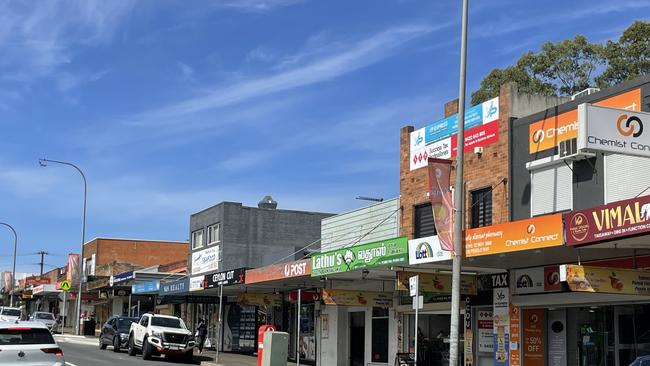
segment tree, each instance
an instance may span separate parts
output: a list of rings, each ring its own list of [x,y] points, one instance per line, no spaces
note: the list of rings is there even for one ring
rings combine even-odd
[[[601,75],[596,78],[597,85],[600,87],[608,87],[624,81],[632,79],[638,76],[650,73],[650,23],[643,21],[637,21],[625,30],[617,42],[608,41],[601,51],[608,65]]]

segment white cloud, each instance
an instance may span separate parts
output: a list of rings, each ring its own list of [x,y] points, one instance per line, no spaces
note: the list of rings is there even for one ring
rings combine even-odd
[[[306,2],[306,0],[221,0],[215,3],[215,6],[222,8],[228,8],[245,12],[264,13],[277,8],[290,6]]]
[[[192,83],[196,82],[195,76],[195,72],[193,68],[185,63],[177,60],[177,64],[181,73],[181,77],[184,81]]]

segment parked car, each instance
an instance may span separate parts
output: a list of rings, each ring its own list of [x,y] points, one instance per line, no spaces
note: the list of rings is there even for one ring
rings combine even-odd
[[[128,347],[128,338],[131,324],[138,321],[138,318],[133,317],[115,316],[111,316],[103,325],[99,337],[99,345],[100,349],[105,349],[109,345],[113,345],[113,352],[118,352],[122,349]]]
[[[650,355],[645,355],[647,356],[641,356],[637,358],[634,362],[629,365],[630,366],[650,366]]]
[[[132,323],[129,334],[128,354],[133,357],[138,351],[142,351],[142,358],[146,360],[151,358],[152,355],[161,354],[168,356],[176,356],[181,357],[190,362],[193,358],[193,350],[195,345],[195,341],[192,332],[188,330],[182,319],[172,316],[148,314],[144,314],[137,323]]]
[[[31,315],[29,320],[31,321],[44,323],[51,332],[54,333],[58,331],[58,324],[54,315],[54,314],[47,312],[40,312],[36,311]]]
[[[10,322],[13,321],[20,320],[22,315],[20,308],[10,307],[0,307],[0,321],[6,321]]]
[[[15,322],[0,322],[0,364],[9,365],[40,366],[48,365],[55,366],[65,366],[65,361],[63,352],[56,342],[45,324],[38,322],[29,322],[21,321],[17,323]]]

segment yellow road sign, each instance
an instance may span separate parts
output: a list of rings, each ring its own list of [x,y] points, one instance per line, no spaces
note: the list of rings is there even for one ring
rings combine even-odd
[[[70,282],[69,280],[65,280],[61,282],[60,285],[61,290],[65,291],[66,292],[70,290],[71,286]]]

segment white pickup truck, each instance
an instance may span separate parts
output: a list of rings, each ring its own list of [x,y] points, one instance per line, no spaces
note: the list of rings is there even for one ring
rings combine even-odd
[[[163,354],[167,357],[181,357],[190,362],[193,358],[193,350],[195,345],[195,341],[192,333],[180,318],[171,316],[152,314],[143,314],[138,323],[135,322],[131,324],[128,341],[128,354],[133,357],[138,351],[142,351],[142,358],[146,360],[151,358],[152,355],[158,355]]]

